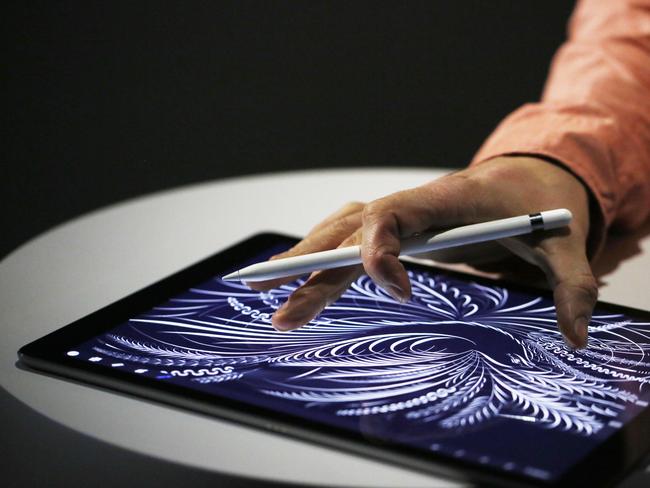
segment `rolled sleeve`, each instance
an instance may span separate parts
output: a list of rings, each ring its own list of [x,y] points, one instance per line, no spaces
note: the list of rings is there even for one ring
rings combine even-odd
[[[650,1],[618,0],[614,2],[593,0],[579,2],[571,20],[569,40],[556,52],[541,101],[525,105],[505,118],[476,154],[471,164],[476,165],[498,156],[513,155],[541,156],[565,167],[585,183],[597,205],[592,214],[591,255],[603,244],[608,229],[631,230],[643,224],[650,216]]]

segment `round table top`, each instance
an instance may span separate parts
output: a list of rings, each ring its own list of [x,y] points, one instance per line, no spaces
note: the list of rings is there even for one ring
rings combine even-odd
[[[16,351],[23,345],[255,233],[267,230],[303,236],[315,223],[350,200],[367,201],[397,190],[415,186],[446,173],[439,169],[338,169],[269,174],[215,181],[145,196],[87,214],[57,227],[28,242],[0,263],[0,322],[5,338],[0,344],[1,360],[0,383],[9,393],[47,417],[73,429],[121,447],[175,462],[233,475],[288,482],[334,486],[457,486],[457,483],[290,438],[45,375],[34,374],[16,367]],[[649,309],[650,239],[642,233],[613,241],[596,268],[600,275],[602,300]]]

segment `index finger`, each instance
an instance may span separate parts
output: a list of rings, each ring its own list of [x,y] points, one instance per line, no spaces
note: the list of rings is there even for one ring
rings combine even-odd
[[[431,229],[472,223],[492,217],[496,212],[489,208],[485,202],[481,200],[481,189],[478,183],[462,174],[456,173],[416,188],[395,193],[370,203],[365,207],[362,217],[363,240],[362,245],[362,258],[365,270],[375,282],[399,301],[406,301],[410,295],[410,283],[405,269],[398,259],[402,239],[417,233]]]

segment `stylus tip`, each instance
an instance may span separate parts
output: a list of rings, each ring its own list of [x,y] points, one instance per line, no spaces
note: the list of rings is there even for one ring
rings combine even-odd
[[[222,280],[225,281],[240,281],[239,274],[238,270],[234,272],[229,274],[222,277]]]

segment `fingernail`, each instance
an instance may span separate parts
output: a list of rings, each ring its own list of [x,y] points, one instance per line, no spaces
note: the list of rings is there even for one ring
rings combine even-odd
[[[276,331],[282,332],[286,332],[292,330],[292,325],[288,324],[287,323],[280,320],[280,321],[275,317],[272,318],[271,324]]]
[[[587,346],[588,330],[589,320],[585,317],[578,317],[573,324],[574,333],[578,343],[576,345],[577,348],[583,348]]]
[[[286,323],[284,323],[280,318],[283,312],[286,307],[286,301],[278,308],[272,317],[271,324],[274,329],[280,332],[284,332],[290,330]]]
[[[407,297],[405,292],[399,287],[395,285],[388,285],[386,288],[389,294],[397,301],[401,303],[405,303],[408,301],[408,297]]]

